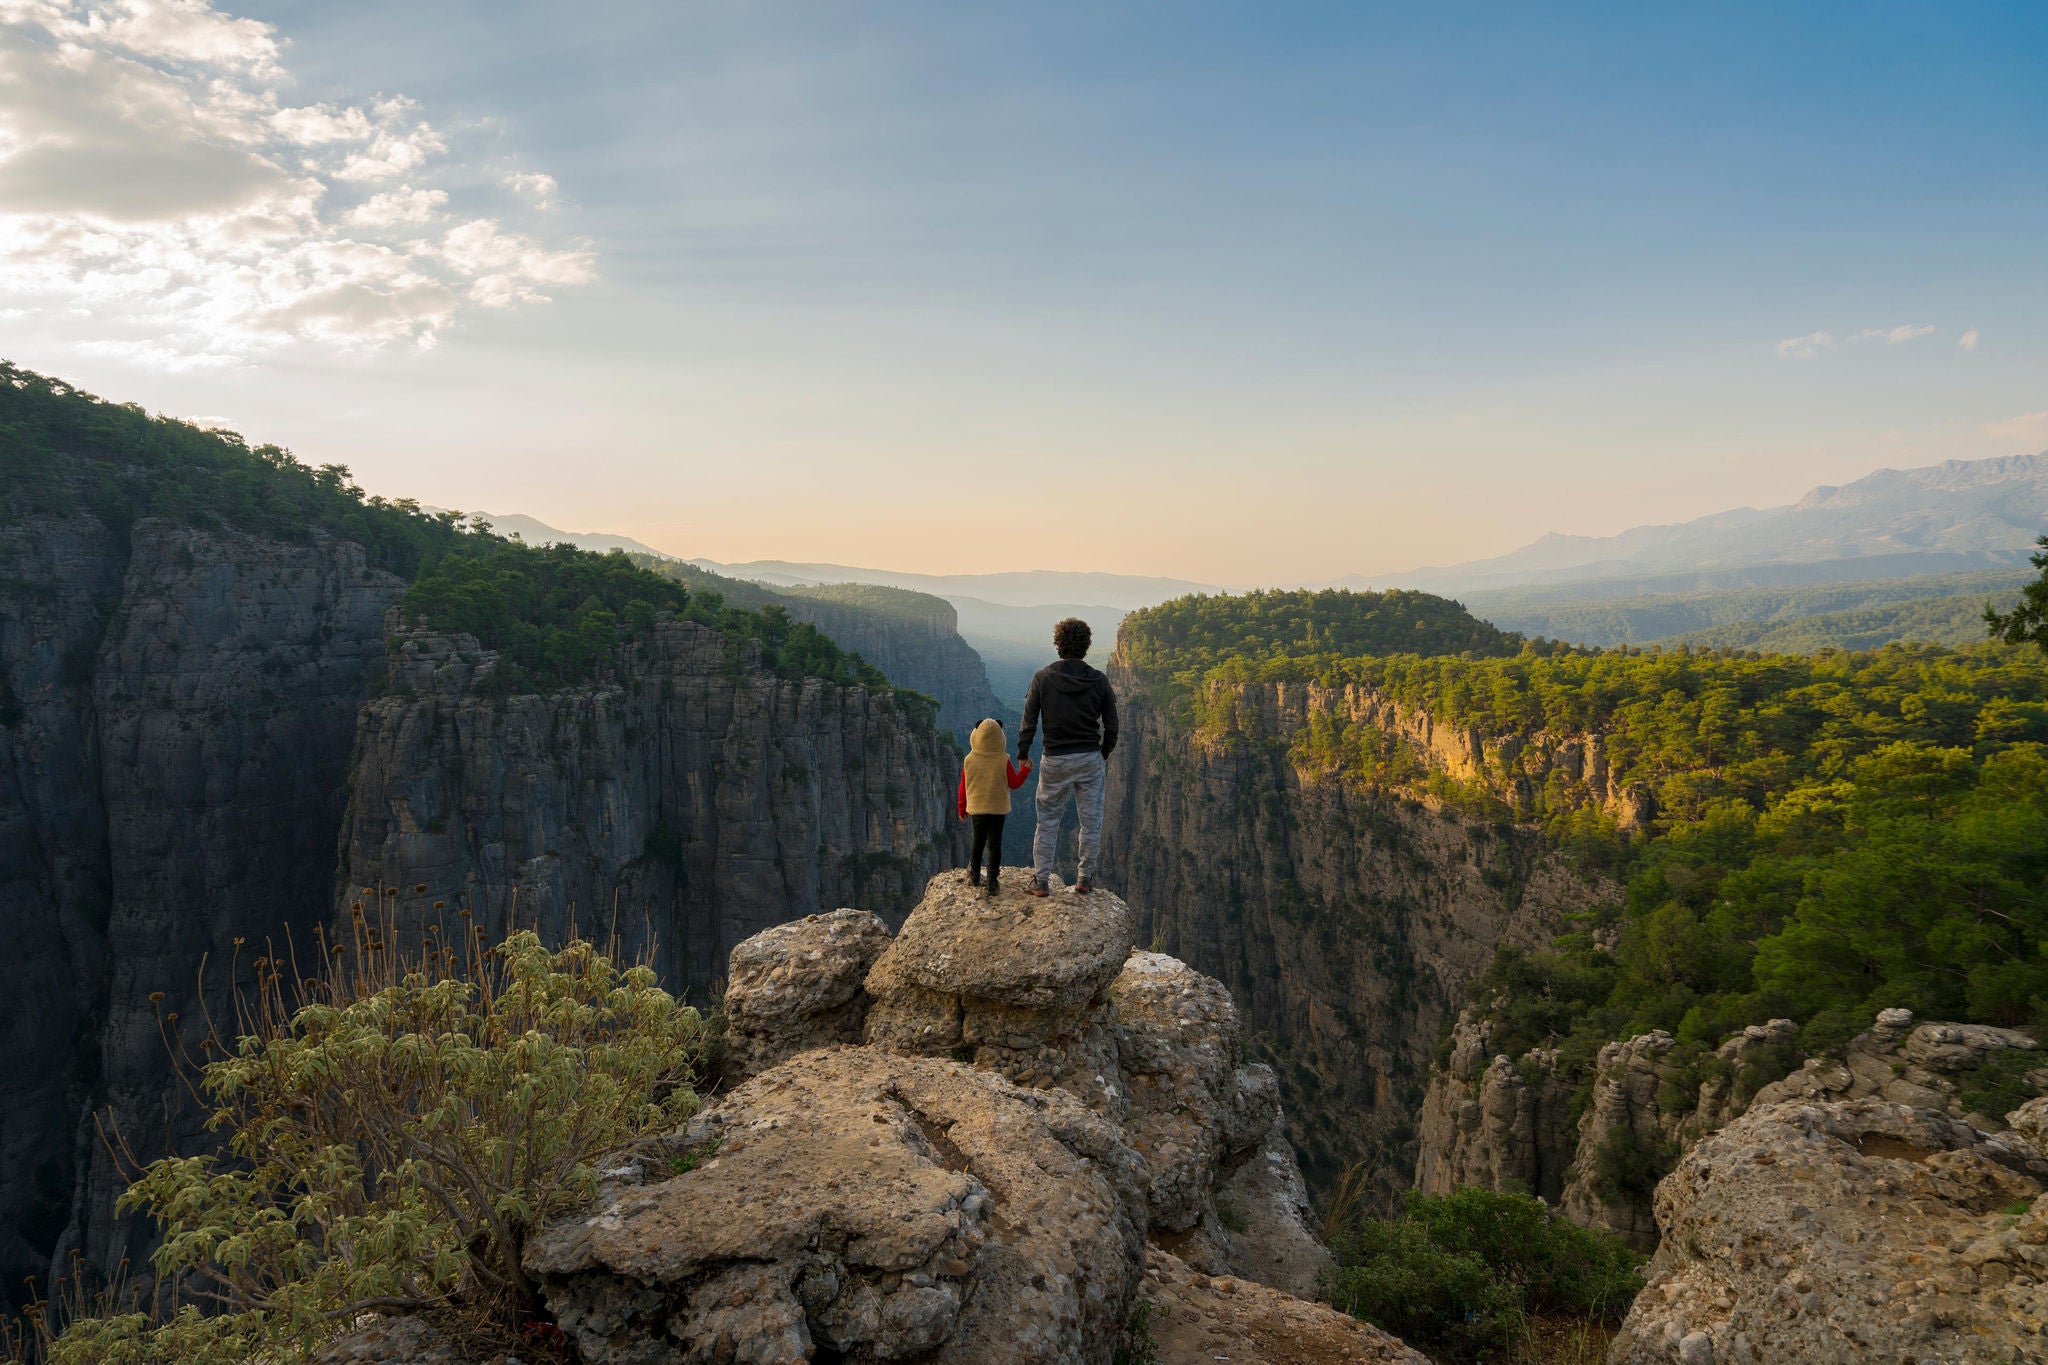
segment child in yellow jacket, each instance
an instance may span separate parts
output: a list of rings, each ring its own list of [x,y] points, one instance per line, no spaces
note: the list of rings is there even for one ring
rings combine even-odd
[[[1010,810],[1010,792],[1022,785],[1032,769],[1028,760],[1020,767],[1009,759],[1003,726],[990,717],[979,723],[970,736],[970,750],[964,759],[956,801],[959,817],[972,819],[973,831],[970,884],[980,886],[984,848],[987,852],[987,896],[998,896],[1002,835],[1005,819]]]

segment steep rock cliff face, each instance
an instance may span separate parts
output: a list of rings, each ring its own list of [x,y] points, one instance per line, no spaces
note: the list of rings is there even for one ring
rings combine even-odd
[[[712,985],[738,941],[794,917],[850,903],[868,905],[899,923],[933,872],[965,860],[950,805],[956,758],[943,740],[870,690],[760,672],[756,650],[689,621],[662,624],[650,646],[631,649],[616,680],[539,695],[500,697],[491,686],[497,659],[472,639],[415,632],[395,637],[390,692],[364,706],[350,777],[350,801],[334,898],[343,923],[369,887],[399,890],[386,912],[413,931],[467,906],[493,936],[515,920],[546,932],[618,933],[627,954],[648,943],[665,981],[700,994]]]
[[[1483,1010],[1466,1009],[1456,1023],[1451,1060],[1433,1074],[1422,1110],[1417,1188],[1437,1195],[1468,1184],[1538,1193],[1575,1222],[1612,1231],[1639,1249],[1654,1249],[1661,1236],[1653,1199],[1657,1181],[1685,1152],[1750,1109],[1793,1100],[1819,1102],[1875,1099],[1930,1110],[1991,1133],[2005,1126],[1998,1118],[1970,1107],[1988,1089],[1986,1076],[2002,1072],[2025,1095],[2048,1090],[2048,1058],[2027,1033],[1979,1025],[1915,1022],[1910,1010],[1884,1010],[1872,1029],[1850,1041],[1841,1058],[1814,1058],[1785,1075],[1796,1053],[1794,1024],[1785,1018],[1747,1027],[1704,1058],[1686,1056],[1671,1034],[1660,1030],[1605,1045],[1583,1086],[1562,1074],[1557,1051],[1537,1048],[1518,1059],[1491,1053]]]
[[[1475,739],[1400,712],[1365,690],[1266,683],[1232,686],[1206,699],[1206,715],[1227,714],[1226,727],[1192,729],[1152,704],[1140,680],[1113,657],[1111,675],[1125,710],[1125,739],[1113,757],[1106,845],[1111,878],[1142,908],[1139,938],[1224,981],[1237,1001],[1254,1047],[1279,1073],[1290,1129],[1313,1182],[1328,1185],[1354,1161],[1368,1160],[1380,1181],[1406,1183],[1412,1124],[1440,1028],[1501,943],[1535,944],[1555,933],[1563,914],[1616,893],[1569,870],[1530,830],[1467,820],[1423,802],[1357,788],[1305,762],[1293,741],[1312,721],[1402,726],[1428,751],[1477,779],[1491,772]],[[1553,747],[1558,772],[1575,762],[1580,782],[1604,783],[1605,767],[1563,744]],[[1626,804],[1630,795],[1600,787],[1600,800]]]
[[[856,652],[883,672],[893,684],[929,695],[939,703],[939,726],[948,733],[965,734],[983,718],[1003,715],[979,654],[958,635],[957,611],[945,600],[930,596],[924,615],[895,614],[810,596],[790,595],[782,599],[792,615],[815,626],[841,648]]]
[[[206,1010],[225,1018],[234,944],[309,931],[325,911],[356,706],[383,664],[382,619],[401,584],[367,567],[360,546],[319,536],[299,545],[145,519],[125,528],[85,513],[0,527],[0,680],[0,919],[12,937],[0,974],[7,1044],[19,1063],[0,1120],[0,1293],[8,1293],[76,1246],[104,1266],[141,1247],[142,1230],[114,1217],[111,1203],[125,1183],[101,1144],[91,1116],[102,1112],[140,1152],[199,1141],[173,1082],[158,1014],[178,1020],[168,1031],[196,1051]],[[198,964],[209,953],[213,963],[202,993]]]

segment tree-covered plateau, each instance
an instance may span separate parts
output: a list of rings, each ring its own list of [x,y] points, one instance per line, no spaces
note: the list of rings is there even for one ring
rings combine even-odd
[[[248,446],[239,435],[149,413],[138,405],[109,403],[68,384],[0,361],[0,516],[10,523],[85,513],[124,538],[141,518],[158,517],[205,529],[232,529],[299,544],[323,534],[363,545],[371,565],[406,578],[405,611],[439,629],[470,634],[501,655],[500,688],[552,688],[596,680],[617,666],[622,648],[648,639],[662,614],[699,621],[738,641],[758,642],[763,667],[783,677],[812,677],[875,688],[918,715],[931,709],[926,699],[891,689],[879,671],[769,602],[756,611],[651,570],[621,553],[597,554],[561,545],[537,547],[497,535],[458,511],[428,512],[412,500],[367,496],[342,465],[305,466],[279,445]]]

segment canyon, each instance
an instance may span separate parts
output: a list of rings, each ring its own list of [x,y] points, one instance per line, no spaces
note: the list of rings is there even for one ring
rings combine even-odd
[[[404,579],[372,565],[362,544],[316,531],[289,539],[133,512],[80,476],[39,508],[15,502],[0,537],[0,919],[14,937],[1,972],[8,1044],[24,1059],[0,1115],[0,1296],[65,1271],[73,1251],[107,1270],[147,1254],[149,1229],[113,1210],[134,1157],[193,1150],[206,1141],[172,1063],[233,1030],[235,994],[252,984],[255,959],[305,953],[366,894],[407,928],[441,918],[432,901],[466,903],[488,921],[609,926],[656,958],[680,990],[708,992],[733,944],[773,922],[854,900],[900,919],[932,873],[961,859],[950,794],[957,758],[950,741],[885,691],[775,675],[759,667],[758,646],[689,621],[666,622],[602,682],[513,697],[493,687],[494,651],[400,618]],[[870,623],[861,643],[887,657],[887,626]],[[826,622],[844,629],[861,619],[849,606]]]
[[[1500,945],[1547,943],[1570,913],[1618,898],[1619,888],[1573,867],[1529,828],[1465,817],[1432,800],[1350,784],[1318,769],[1292,742],[1312,722],[1370,725],[1401,737],[1436,770],[1513,795],[1513,782],[1544,784],[1554,772],[1627,821],[1645,818],[1644,796],[1610,783],[1597,739],[1581,738],[1533,747],[1491,744],[1470,728],[1442,725],[1367,688],[1281,682],[1213,683],[1205,702],[1227,713],[1227,723],[1203,728],[1159,703],[1155,688],[1120,656],[1110,663],[1124,711],[1124,738],[1113,756],[1106,854],[1140,912],[1139,936],[1225,982],[1246,1018],[1248,1038],[1279,1075],[1295,1142],[1312,1183],[1328,1191],[1360,1162],[1375,1188],[1405,1187],[1414,1161],[1415,1127],[1437,1040]]]

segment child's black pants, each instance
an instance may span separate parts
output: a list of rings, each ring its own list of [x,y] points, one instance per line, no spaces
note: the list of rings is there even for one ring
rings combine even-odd
[[[1000,869],[1001,850],[1005,816],[1001,814],[977,814],[972,816],[972,838],[971,877],[978,882],[982,875],[984,848],[987,852],[987,876],[993,881]]]

